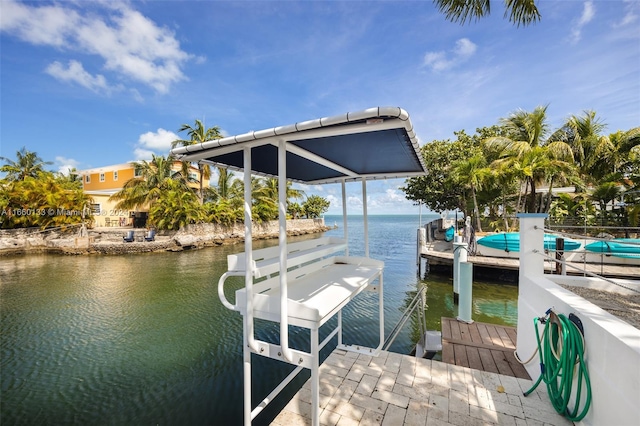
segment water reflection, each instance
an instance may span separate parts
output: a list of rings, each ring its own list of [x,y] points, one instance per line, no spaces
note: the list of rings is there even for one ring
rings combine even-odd
[[[217,296],[217,280],[226,269],[226,255],[244,250],[241,244],[180,253],[159,253],[124,256],[69,256],[33,255],[0,259],[0,362],[0,424],[240,424],[242,417],[242,317],[223,307]],[[415,274],[415,220],[411,218],[375,219],[370,224],[371,256],[385,261],[384,289],[385,327],[387,334],[400,317],[406,301],[416,289],[419,281]],[[374,346],[378,344],[377,294],[363,292],[346,308],[344,342]],[[499,289],[474,285],[474,319],[487,322],[515,318],[516,288]],[[427,320],[429,329],[439,329],[440,317],[455,315],[449,278],[427,277]],[[254,400],[266,396],[291,368],[285,364],[254,356]],[[309,374],[291,384],[285,395],[257,419],[257,424],[266,424]],[[417,339],[412,327],[406,327],[391,348],[394,352],[409,353]],[[278,342],[280,332],[273,324],[257,321],[256,332],[261,339]],[[308,331],[291,328],[291,339],[296,348],[308,349]],[[358,225],[349,229],[353,255],[363,254]],[[227,283],[226,293],[231,301],[235,290],[243,285],[240,280]],[[335,324],[335,318],[321,330],[321,340]],[[272,246],[277,241],[257,241],[256,247]],[[341,229],[326,234],[342,236]]]

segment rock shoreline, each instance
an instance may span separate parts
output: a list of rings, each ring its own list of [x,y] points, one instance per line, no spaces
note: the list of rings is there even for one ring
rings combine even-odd
[[[76,226],[72,229],[44,230],[34,229],[0,230],[0,256],[21,255],[35,253],[50,253],[72,255],[117,255],[137,253],[164,252],[168,251],[173,252],[240,243],[244,241],[244,224],[238,224],[228,227],[215,224],[194,224],[177,231],[161,231],[157,233],[154,241],[148,242],[143,239],[147,232],[145,229],[119,228],[95,228],[80,233]],[[331,228],[325,226],[324,219],[297,219],[287,221],[287,234],[291,236],[325,232]],[[279,232],[279,225],[277,221],[253,224],[252,231],[254,240],[278,238]],[[135,242],[124,242],[122,237],[132,230],[134,230]]]

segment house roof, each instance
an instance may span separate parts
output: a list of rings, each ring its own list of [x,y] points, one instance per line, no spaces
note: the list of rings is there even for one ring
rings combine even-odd
[[[278,176],[278,142],[286,142],[287,180],[306,183],[327,183],[361,179],[382,179],[415,176],[425,172],[417,138],[407,112],[398,107],[377,107],[361,111],[307,121],[238,135],[173,149],[172,154],[182,161],[200,161],[236,170],[243,170],[243,151],[245,147],[252,147],[252,174],[274,177]]]

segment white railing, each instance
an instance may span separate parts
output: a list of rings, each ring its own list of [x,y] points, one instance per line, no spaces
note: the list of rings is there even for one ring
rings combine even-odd
[[[640,393],[640,330],[559,285],[594,285],[608,282],[596,277],[576,277],[544,274],[543,240],[545,215],[523,213],[520,217],[520,256],[517,351],[521,359],[527,359],[536,349],[537,345],[534,326],[534,318],[542,316],[550,308],[567,315],[572,312],[579,317],[584,327],[588,369],[591,381],[592,401],[590,410],[579,425],[640,425],[639,397]],[[525,366],[532,378],[536,379],[540,374],[539,359],[536,355],[533,360]]]

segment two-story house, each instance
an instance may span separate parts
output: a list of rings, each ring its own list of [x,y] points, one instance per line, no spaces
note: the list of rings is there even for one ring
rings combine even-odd
[[[123,189],[124,185],[128,180],[142,177],[136,174],[134,163],[125,163],[83,170],[75,172],[81,177],[84,192],[94,198],[91,205],[95,226],[102,227],[124,226],[145,227],[148,214],[148,206],[137,210],[125,210],[116,208],[117,201],[108,200],[111,196]],[[191,187],[199,188],[199,173],[196,167],[191,166],[189,174]],[[176,171],[181,171],[182,162],[175,162],[172,168]]]

